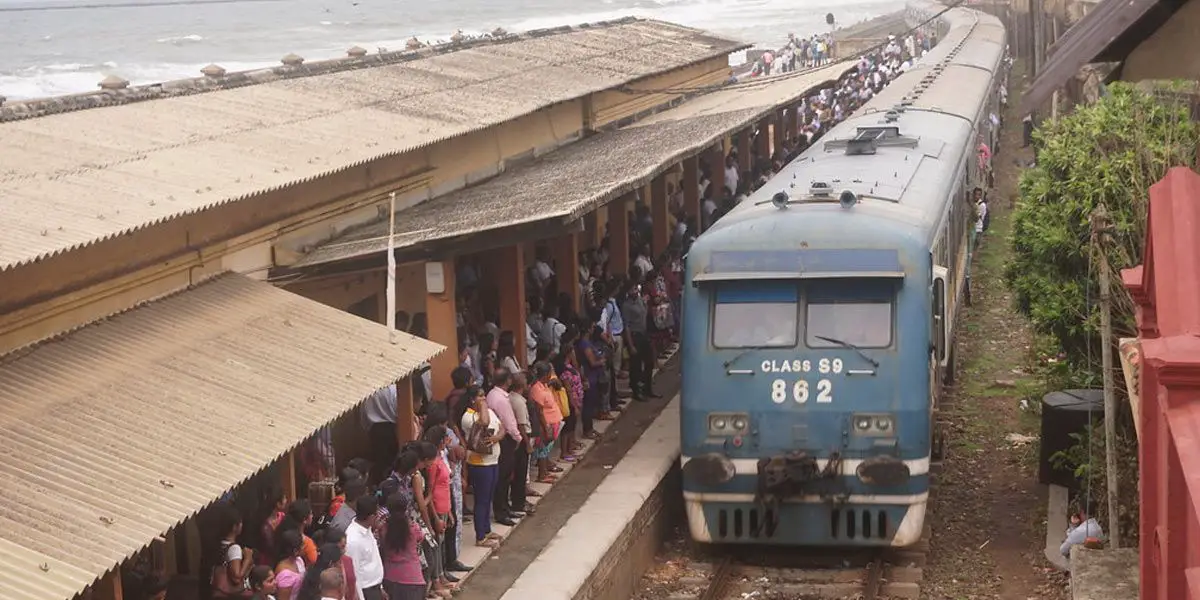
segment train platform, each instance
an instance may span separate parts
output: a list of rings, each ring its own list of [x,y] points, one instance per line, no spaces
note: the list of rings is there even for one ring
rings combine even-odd
[[[568,537],[573,540],[575,553],[591,546],[603,551],[608,548],[606,532],[624,525],[627,521],[611,511],[636,510],[645,502],[645,494],[638,493],[648,482],[630,480],[628,464],[639,462],[646,451],[636,445],[649,436],[645,432],[656,427],[662,430],[668,422],[675,441],[675,454],[668,459],[673,463],[678,453],[678,435],[674,428],[679,414],[670,410],[679,390],[679,357],[673,349],[661,358],[654,376],[655,391],[663,397],[645,402],[629,402],[616,420],[596,423],[602,437],[597,441],[583,440],[585,448],[576,464],[562,465],[564,470],[554,484],[531,483],[530,487],[542,496],[528,498],[537,510],[511,527],[493,524],[493,530],[504,538],[496,549],[477,547],[470,543],[470,535],[464,535],[460,560],[473,569],[462,578],[457,600],[496,600],[513,597],[508,593],[526,573],[539,572],[546,551],[552,548],[561,553],[562,539]],[[524,598],[558,598],[558,592],[569,590],[571,578],[563,573],[555,576],[556,584]],[[576,570],[588,568],[590,558],[582,555],[570,561]],[[588,507],[597,504],[608,506],[609,512],[593,513]],[[585,516],[586,530],[579,530],[580,515]],[[619,381],[619,393],[626,382]],[[464,501],[470,506],[470,496]]]
[[[629,598],[636,589],[643,568],[654,559],[662,536],[650,530],[672,521],[658,518],[663,510],[672,510],[671,498],[678,498],[678,488],[671,492],[673,478],[668,475],[678,462],[680,447],[679,428],[679,397],[675,396],[645,430],[621,460],[560,530],[550,533],[553,537],[536,558],[516,579],[500,600],[571,600],[575,598]]]

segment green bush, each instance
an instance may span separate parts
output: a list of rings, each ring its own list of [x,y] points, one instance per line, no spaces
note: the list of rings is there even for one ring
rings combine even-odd
[[[1057,342],[1066,359],[1083,378],[1099,378],[1098,313],[1098,263],[1090,258],[1090,214],[1101,202],[1107,207],[1113,228],[1105,257],[1113,270],[1113,324],[1117,335],[1134,335],[1133,306],[1120,281],[1119,270],[1140,263],[1144,243],[1148,189],[1174,165],[1194,166],[1200,130],[1190,119],[1189,105],[1181,83],[1150,92],[1117,82],[1097,104],[1083,107],[1034,133],[1040,148],[1037,165],[1023,172],[1019,186],[1020,202],[1015,212],[1011,240],[1013,254],[1004,274],[1019,311],[1029,318],[1035,330]]]

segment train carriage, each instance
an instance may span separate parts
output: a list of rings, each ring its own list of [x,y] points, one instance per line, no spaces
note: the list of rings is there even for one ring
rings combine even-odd
[[[1004,59],[1004,28],[994,16],[955,7],[938,16],[942,40],[930,53],[696,240],[688,255],[683,303],[681,430],[684,498],[691,536],[701,542],[816,546],[907,546],[919,540],[923,529],[934,441],[934,412],[943,379],[953,370],[954,317],[964,296],[975,212],[970,192],[984,178],[976,151],[980,143],[995,144],[994,122]],[[910,22],[922,21],[945,7],[916,1],[907,8]]]

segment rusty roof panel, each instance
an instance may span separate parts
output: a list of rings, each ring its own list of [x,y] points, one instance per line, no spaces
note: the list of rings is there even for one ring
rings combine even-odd
[[[656,114],[618,131],[600,134],[551,152],[536,161],[508,171],[485,182],[414,206],[396,214],[395,248],[402,249],[425,243],[558,218],[568,222],[603,204],[642,185],[687,156],[693,155],[727,135],[808,94],[812,89],[835,80],[853,68],[853,63],[838,63],[821,69],[733,86],[692,99],[675,108]],[[293,266],[308,267],[386,252],[388,221],[384,219],[349,231],[309,253]]]
[[[1187,0],[1104,0],[1067,30],[1051,47],[1049,57],[1034,81],[1022,98],[1020,110],[1024,114],[1030,113],[1047,100],[1055,90],[1063,85],[1088,63],[1123,61],[1136,46],[1169,19]]]
[[[745,45],[672,24],[645,20],[629,20],[613,25],[571,29],[551,35],[529,35],[505,42],[471,46],[455,51],[430,49],[424,57],[367,68],[345,68],[306,77],[276,77],[263,83],[205,91],[201,81],[192,93],[83,110],[70,110],[70,99],[40,101],[52,114],[15,121],[13,102],[0,109],[0,212],[7,234],[0,242],[0,271],[31,262],[149,225],[410,150],[518,118],[551,105],[743,49]]]
[[[393,345],[382,326],[239,275],[229,274],[1,359],[0,363],[0,485],[0,598],[67,600],[141,548],[214,501],[358,403],[375,389],[406,375],[443,349],[440,345],[399,332]]]

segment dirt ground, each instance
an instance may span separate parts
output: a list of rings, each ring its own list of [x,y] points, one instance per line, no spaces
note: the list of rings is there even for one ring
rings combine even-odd
[[[1011,297],[1002,280],[1002,270],[1010,255],[1011,206],[1021,169],[1032,157],[1031,149],[1021,149],[1021,117],[1015,109],[1026,81],[1018,62],[1010,79],[1010,107],[1005,116],[1000,151],[994,158],[996,188],[990,194],[991,225],[972,264],[972,304],[958,321],[958,380],[941,407],[947,426],[947,454],[930,507],[933,531],[932,546],[921,595],[931,600],[1055,600],[1069,597],[1065,576],[1052,568],[1044,558],[1046,493],[1036,480],[1038,419],[1034,411],[1023,409],[1021,401],[1039,386],[1029,373],[1031,336],[1023,318],[1014,312]]]

